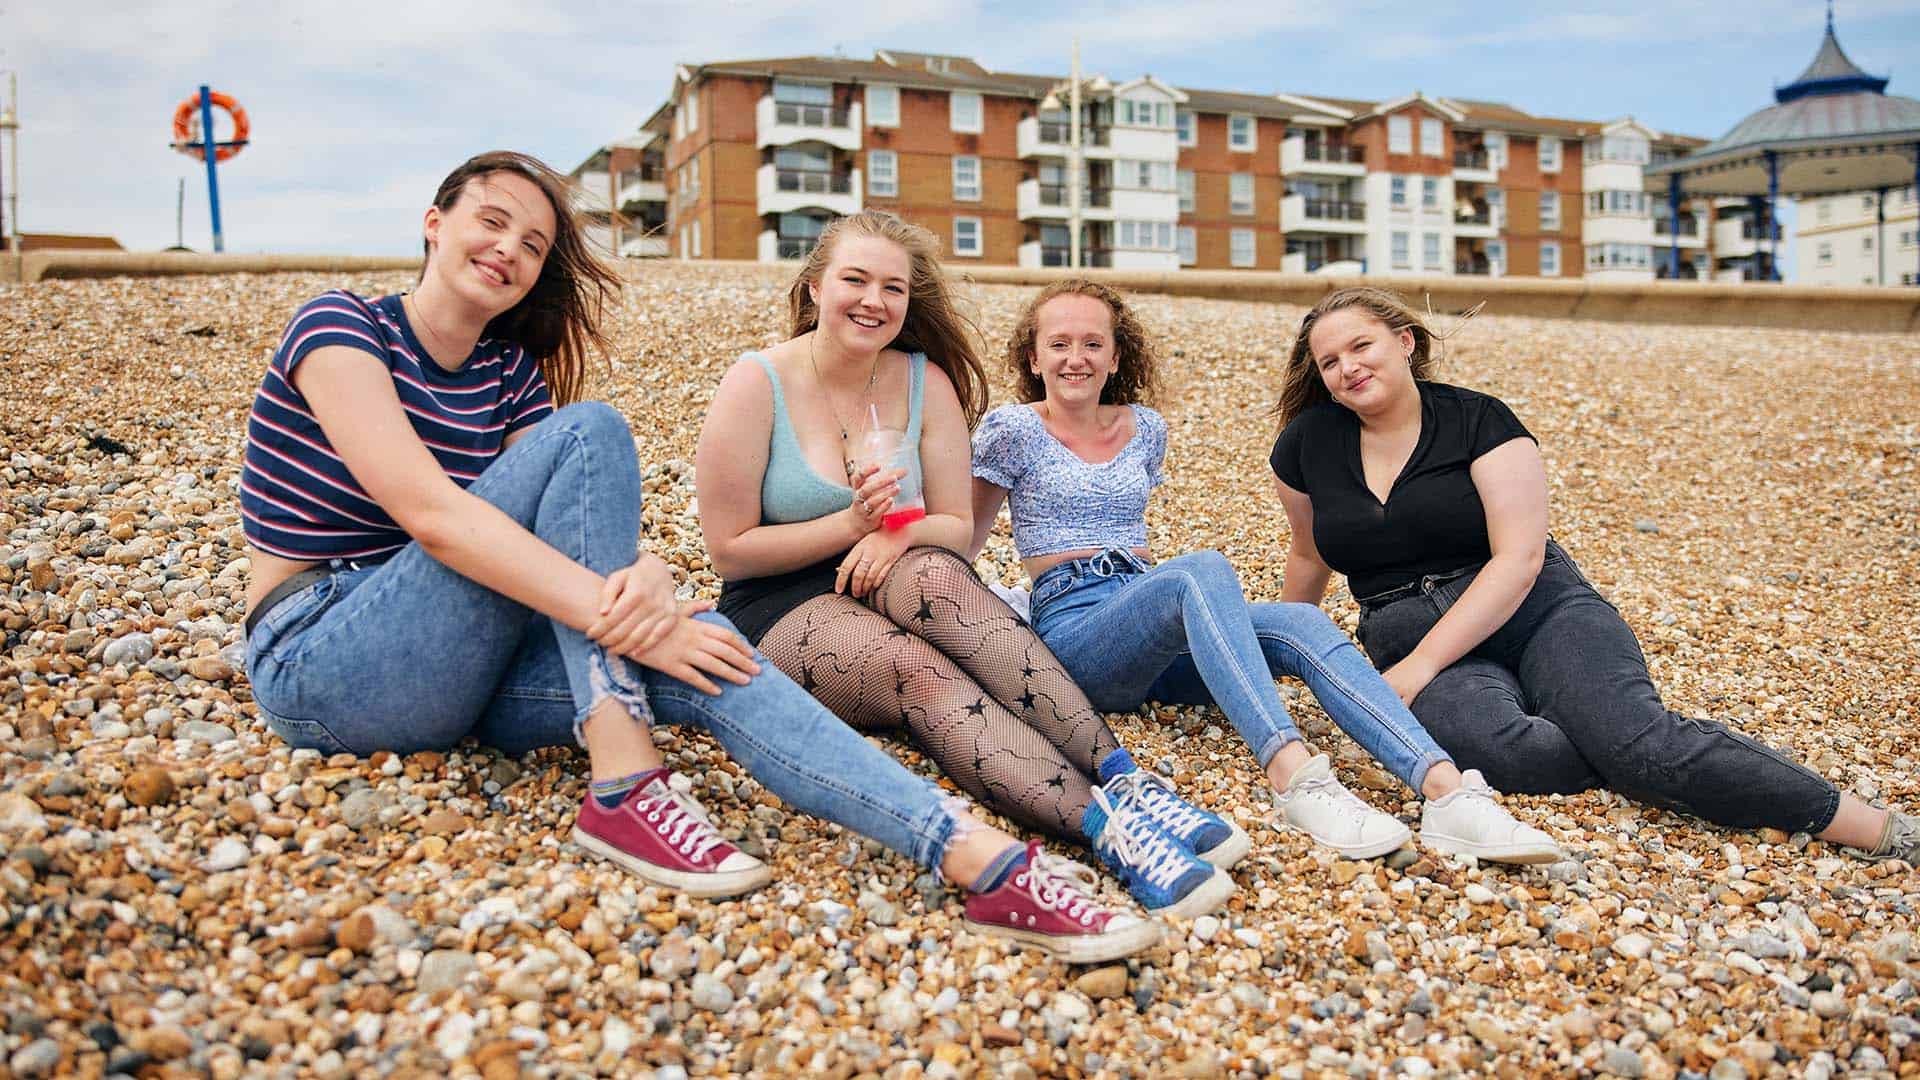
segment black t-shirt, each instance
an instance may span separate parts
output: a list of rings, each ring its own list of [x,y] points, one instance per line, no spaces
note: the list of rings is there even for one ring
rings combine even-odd
[[[1417,444],[1383,505],[1366,485],[1360,450],[1360,424],[1353,412],[1336,403],[1326,402],[1297,416],[1277,438],[1269,461],[1275,473],[1287,485],[1308,495],[1313,506],[1313,539],[1327,566],[1348,576],[1350,593],[1362,598],[1417,581],[1422,575],[1461,569],[1491,558],[1484,509],[1468,469],[1476,458],[1515,438],[1533,438],[1505,403],[1487,394],[1435,382],[1419,382],[1422,422]]]

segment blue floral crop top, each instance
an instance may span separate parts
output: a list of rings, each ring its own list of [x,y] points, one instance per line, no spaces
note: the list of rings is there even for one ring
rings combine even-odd
[[[1154,409],[1132,404],[1135,434],[1111,461],[1093,465],[1083,460],[1047,431],[1041,416],[1028,404],[1009,404],[988,412],[972,439],[972,475],[1008,490],[1015,545],[1022,559],[1076,550],[1113,548],[1145,548],[1147,540],[1145,513],[1152,488],[1164,482],[1162,468],[1167,442],[1167,423]]]

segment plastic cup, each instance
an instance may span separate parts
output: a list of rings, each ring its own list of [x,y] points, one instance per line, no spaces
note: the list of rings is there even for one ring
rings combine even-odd
[[[892,508],[882,519],[882,527],[891,530],[901,528],[926,516],[917,451],[917,446],[906,444],[904,431],[890,428],[868,428],[861,436],[854,463],[858,472],[874,466],[882,470],[905,470],[905,474],[899,481],[899,492],[894,496]]]

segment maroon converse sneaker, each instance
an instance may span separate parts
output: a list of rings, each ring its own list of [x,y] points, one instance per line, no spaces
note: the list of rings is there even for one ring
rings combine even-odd
[[[1008,939],[1049,952],[1073,963],[1097,963],[1133,955],[1161,941],[1160,924],[1099,906],[1089,897],[1094,887],[1093,872],[1082,864],[1046,854],[1037,839],[1028,844],[1026,865],[1015,870],[997,889],[967,898],[964,925],[976,933]]]
[[[727,842],[714,827],[699,803],[693,797],[672,790],[664,773],[630,792],[617,808],[609,810],[590,794],[584,800],[571,837],[578,846],[611,860],[641,878],[698,897],[727,897],[746,893],[767,883],[772,875],[766,865]]]

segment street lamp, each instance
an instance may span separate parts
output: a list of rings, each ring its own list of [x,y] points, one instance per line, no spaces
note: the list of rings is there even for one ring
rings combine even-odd
[[[19,220],[18,136],[17,87],[17,72],[7,71],[9,87],[7,102],[0,109],[0,132],[6,133],[8,144],[8,160],[10,173],[5,194],[10,202],[7,217],[7,225],[10,230],[10,244],[17,261],[23,258]]]

